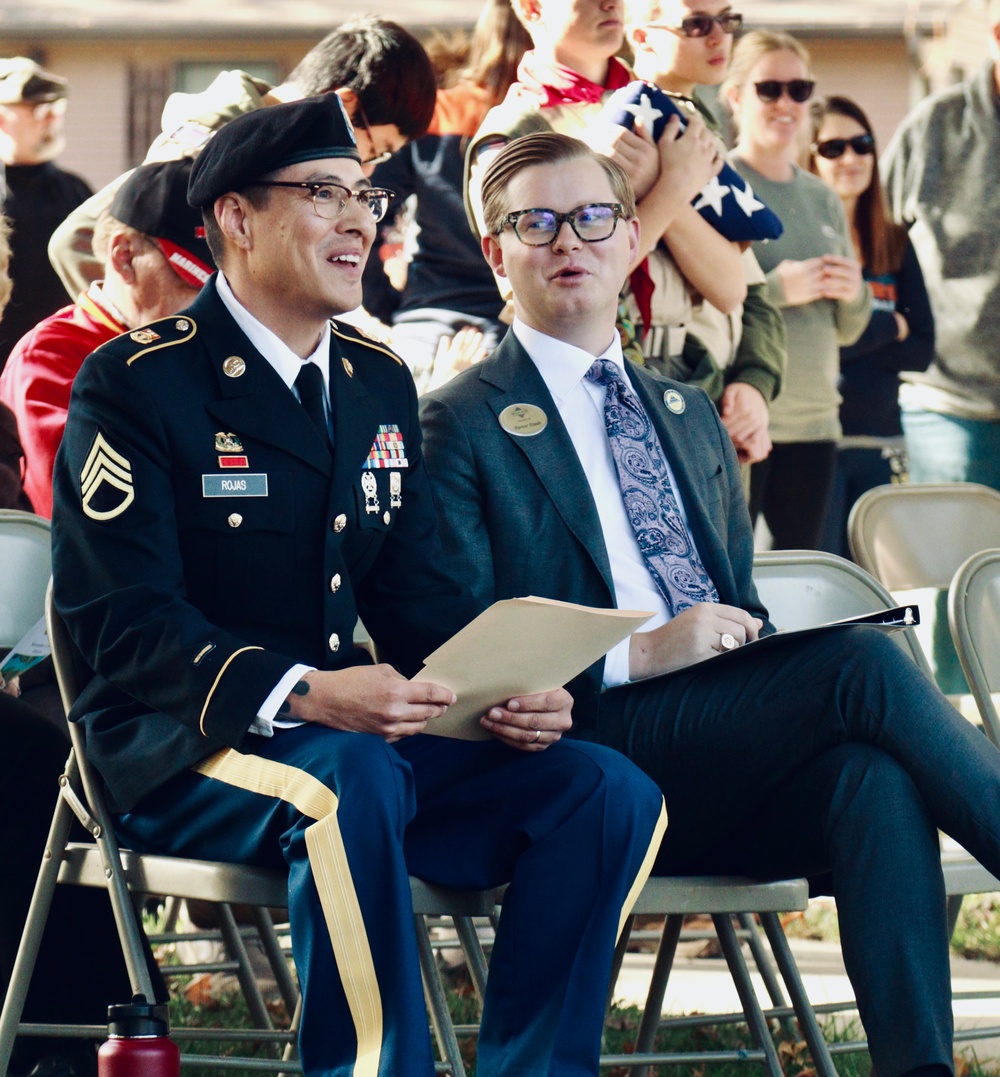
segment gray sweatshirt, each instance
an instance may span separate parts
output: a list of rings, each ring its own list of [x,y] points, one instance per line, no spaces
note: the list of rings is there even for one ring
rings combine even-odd
[[[787,330],[787,366],[781,394],[771,403],[770,435],[775,443],[838,440],[841,434],[839,417],[840,395],[837,388],[840,346],[853,343],[868,325],[872,296],[866,285],[853,301],[821,300],[789,307],[775,267],[784,260],[803,261],[825,254],[855,257],[840,198],[818,178],[794,166],[792,181],[780,182],[766,178],[736,156],[732,162],[762,200],[780,217],[785,230],[778,240],[753,243],[753,250],[767,278],[768,298],[782,310]]]
[[[910,226],[910,238],[920,262],[936,325],[935,358],[926,373],[906,372],[900,397],[909,405],[963,418],[1000,421],[1000,115],[993,61],[987,61],[969,80],[926,98],[906,117],[885,153],[882,170],[894,217]]]

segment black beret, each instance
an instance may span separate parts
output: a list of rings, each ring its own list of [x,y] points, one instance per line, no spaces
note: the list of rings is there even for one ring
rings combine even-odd
[[[206,241],[201,212],[188,204],[186,194],[193,163],[189,157],[177,160],[143,165],[136,168],[115,194],[109,211],[114,218],[142,233],[157,243],[174,272],[188,283],[201,288],[213,271],[213,260]]]
[[[267,174],[287,166],[305,161],[341,157],[361,160],[350,121],[339,97],[334,92],[299,101],[265,107],[236,117],[214,135],[196,159],[188,188],[188,200],[192,206],[204,208],[212,205],[219,196],[231,191],[238,191]]]

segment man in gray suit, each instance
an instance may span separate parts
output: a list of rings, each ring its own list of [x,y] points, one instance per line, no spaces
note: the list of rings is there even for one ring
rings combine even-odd
[[[752,537],[733,447],[706,394],[623,363],[614,323],[618,291],[636,255],[639,228],[628,178],[613,164],[567,136],[545,133],[514,141],[495,158],[484,179],[487,260],[513,286],[516,318],[495,355],[422,399],[425,453],[442,521],[449,564],[484,606],[496,599],[531,594],[595,605],[657,611],[645,628],[571,683],[577,735],[621,749],[659,782],[671,817],[657,869],[670,874],[735,873],[758,877],[825,876],[838,902],[844,952],[879,1077],[941,1077],[952,1073],[952,1026],[944,896],[936,828],[950,832],[995,872],[1000,871],[1000,753],[956,713],[885,633],[859,627],[741,651],[742,644],[773,631],[752,582]],[[704,661],[733,650],[718,664]]]

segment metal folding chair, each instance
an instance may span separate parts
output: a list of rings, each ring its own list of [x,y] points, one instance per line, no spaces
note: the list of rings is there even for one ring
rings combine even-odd
[[[236,958],[237,973],[256,1027],[252,1029],[174,1029],[177,1041],[230,1041],[238,1043],[274,1043],[284,1047],[281,1059],[247,1058],[243,1065],[257,1072],[301,1073],[301,1066],[294,1059],[298,993],[266,909],[287,903],[287,881],[284,874],[241,865],[141,854],[119,848],[99,779],[85,758],[82,733],[71,724],[72,749],[59,784],[59,794],[36,886],[0,1021],[0,1073],[5,1073],[17,1034],[103,1038],[106,1030],[100,1026],[25,1025],[20,1020],[55,886],[61,884],[104,887],[108,890],[133,991],[154,998],[154,989],[146,963],[139,906],[144,895],[151,893],[217,902],[222,913],[222,933],[229,953]],[[436,1064],[438,1071],[462,1077],[465,1072],[427,936],[424,916],[474,917],[493,913],[495,893],[449,890],[411,879],[415,921],[428,1006],[444,1062]],[[246,904],[255,908],[255,922],[289,1013],[294,1013],[291,1031],[275,1030],[256,984],[230,906]],[[89,674],[54,608],[49,590],[45,605],[53,659],[64,705],[68,711]],[[231,1068],[235,1059],[182,1054],[182,1063]],[[76,818],[94,838],[92,843],[69,842],[70,830]]]
[[[947,623],[947,591],[959,566],[974,553],[1000,545],[1000,491],[974,483],[913,483],[878,486],[859,497],[848,519],[849,540],[853,558],[891,592],[935,591],[934,596],[906,595],[905,601],[919,600],[923,605],[924,640],[933,639],[933,655],[939,668],[939,677],[953,704],[964,713],[967,694],[959,676]]]
[[[33,514],[16,510],[0,510],[0,564],[4,568],[0,575],[0,647],[5,651],[16,644],[27,631],[39,620],[43,613],[45,591],[51,571],[51,541],[49,521]]]
[[[959,567],[949,589],[949,623],[955,647],[987,734],[1000,747],[1000,721],[992,695],[993,691],[1000,691],[1000,549],[991,549],[974,554]]]
[[[1000,493],[988,487],[972,483],[910,483],[879,486],[863,494],[853,506],[848,523],[850,547],[855,560],[890,592],[927,588],[947,590],[958,567],[974,553],[1000,545]]]

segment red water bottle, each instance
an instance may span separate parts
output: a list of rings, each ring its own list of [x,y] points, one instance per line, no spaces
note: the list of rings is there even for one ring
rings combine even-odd
[[[98,1077],[180,1077],[180,1055],[178,1047],[169,1037],[169,1022],[167,1006],[148,1003],[143,994],[135,994],[129,1004],[108,1006],[108,1039],[100,1048],[98,1054]]]

